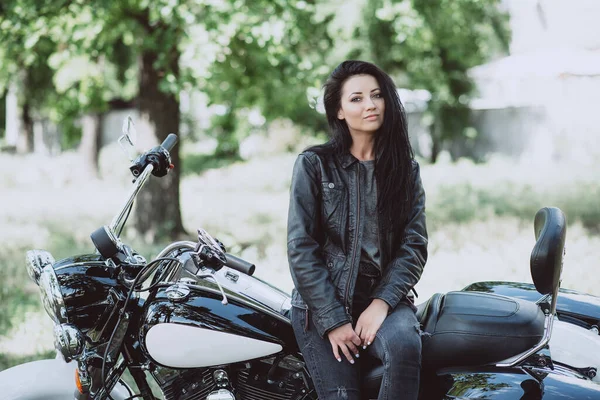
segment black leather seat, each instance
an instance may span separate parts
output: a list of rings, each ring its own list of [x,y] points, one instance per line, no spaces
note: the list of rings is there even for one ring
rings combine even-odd
[[[422,364],[424,368],[433,370],[445,367],[455,366],[481,365],[499,362],[528,350],[537,344],[543,336],[545,315],[536,304],[523,300],[494,294],[475,292],[450,292],[445,295],[439,293],[432,296],[428,301],[417,306],[417,315],[423,330],[423,343]],[[377,398],[384,367],[375,359],[365,359],[363,368],[363,393],[370,398]]]
[[[537,305],[529,301],[494,294],[475,292],[449,292],[438,303],[441,310],[427,314],[428,318],[421,321],[425,334],[423,342],[423,366],[427,368],[438,368],[450,366],[481,365],[499,362],[521,353],[535,346],[543,337],[545,315]]]

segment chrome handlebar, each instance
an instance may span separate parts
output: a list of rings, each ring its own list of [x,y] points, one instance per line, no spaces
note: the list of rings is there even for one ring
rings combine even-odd
[[[152,164],[148,164],[142,172],[137,178],[130,192],[130,195],[118,214],[114,217],[109,226],[109,228],[118,238],[117,232],[124,222],[124,220],[137,195],[148,179],[152,173],[154,167]]]

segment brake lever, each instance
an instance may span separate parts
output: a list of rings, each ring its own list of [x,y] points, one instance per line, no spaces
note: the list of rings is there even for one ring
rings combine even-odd
[[[223,298],[221,302],[224,306],[228,304],[228,299],[223,289],[223,288],[219,282],[212,274],[208,273],[209,274],[197,274],[196,276],[199,278],[210,278],[215,282],[219,289]]]

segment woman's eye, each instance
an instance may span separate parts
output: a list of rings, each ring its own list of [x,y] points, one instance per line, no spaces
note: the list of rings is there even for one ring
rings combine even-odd
[[[360,101],[360,97],[354,97],[356,98],[352,98],[351,101],[352,102],[356,102]]]
[[[382,98],[382,94],[381,93],[377,93],[373,95],[375,98]]]

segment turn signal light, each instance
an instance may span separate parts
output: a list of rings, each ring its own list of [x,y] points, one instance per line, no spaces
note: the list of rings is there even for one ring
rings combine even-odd
[[[77,389],[78,390],[80,394],[84,394],[85,392],[83,388],[83,386],[80,379],[80,375],[78,369],[75,369],[75,381]]]

